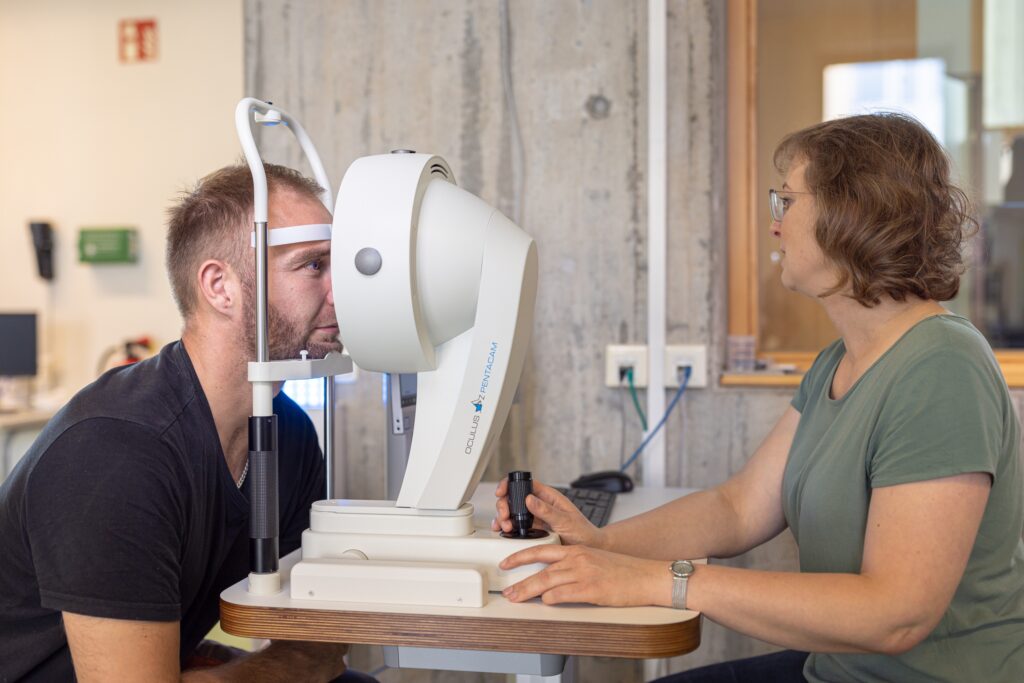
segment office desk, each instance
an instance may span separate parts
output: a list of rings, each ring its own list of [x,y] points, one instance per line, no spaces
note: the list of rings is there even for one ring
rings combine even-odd
[[[391,645],[389,664],[404,666],[552,676],[544,680],[556,680],[566,655],[606,656],[643,659],[677,656],[694,650],[700,643],[699,613],[656,607],[609,608],[585,605],[545,605],[536,600],[528,603],[511,603],[494,592],[482,608],[434,607],[292,600],[288,590],[288,573],[300,558],[300,550],[281,559],[282,591],[274,596],[255,596],[248,593],[244,579],[221,594],[221,625],[225,632],[247,637]],[[612,521],[637,514],[687,493],[684,489],[639,489],[629,494],[620,494],[613,509]],[[472,499],[476,526],[488,526],[494,511],[493,484],[483,483]],[[541,658],[521,669],[526,659],[502,661],[499,653],[540,653]],[[408,656],[397,660],[399,650]]]

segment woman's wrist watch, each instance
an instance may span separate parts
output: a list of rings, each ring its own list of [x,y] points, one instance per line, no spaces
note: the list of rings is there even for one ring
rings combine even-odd
[[[678,609],[686,609],[687,584],[690,577],[695,571],[694,564],[688,560],[678,560],[671,563],[670,570],[673,576],[672,599],[672,607]]]

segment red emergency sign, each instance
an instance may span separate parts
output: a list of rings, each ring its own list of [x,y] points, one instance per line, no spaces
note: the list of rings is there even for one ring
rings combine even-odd
[[[118,27],[118,45],[119,61],[125,64],[151,61],[155,61],[157,57],[157,21],[153,19],[126,19],[120,21]]]

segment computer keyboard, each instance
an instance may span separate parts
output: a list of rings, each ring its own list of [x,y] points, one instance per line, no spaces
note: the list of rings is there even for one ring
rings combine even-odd
[[[602,527],[608,522],[617,493],[602,490],[560,487],[554,487],[578,507],[581,511],[595,526]]]

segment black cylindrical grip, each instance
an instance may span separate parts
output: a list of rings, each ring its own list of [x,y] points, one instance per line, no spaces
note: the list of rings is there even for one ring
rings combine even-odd
[[[277,415],[271,415],[269,416],[253,416],[249,418],[249,451],[277,451],[278,447],[277,440]]]
[[[278,475],[277,451],[250,451],[250,472],[249,477],[251,481],[250,496],[251,509],[250,522],[250,537],[254,539],[277,537],[279,532]]]
[[[526,497],[532,493],[532,478],[530,472],[520,471],[509,472],[508,481],[508,501],[513,531],[517,535],[525,537],[533,525],[534,518],[527,508],[525,503]]]
[[[278,570],[279,550],[278,456],[277,447],[277,417],[273,416],[252,416],[249,421],[250,541],[250,568],[253,573],[270,573]]]
[[[251,539],[250,544],[250,568],[253,573],[261,574],[277,572],[279,564],[279,546],[278,537],[268,538]]]

